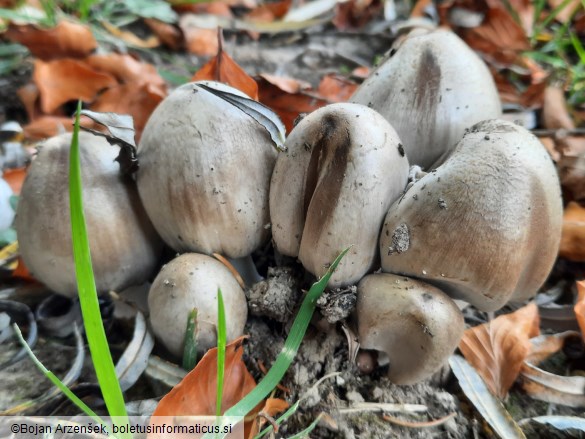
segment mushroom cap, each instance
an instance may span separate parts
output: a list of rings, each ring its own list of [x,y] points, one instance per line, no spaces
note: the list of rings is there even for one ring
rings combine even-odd
[[[429,377],[441,367],[456,348],[463,334],[464,328],[464,319],[457,305],[444,293],[438,289],[423,282],[391,274],[380,273],[366,276],[359,282],[356,310],[360,347],[384,352],[389,357],[390,365],[388,375],[392,382],[403,385],[416,383]]]
[[[466,128],[482,120],[500,117],[501,107],[498,93],[491,74],[482,60],[453,32],[442,29],[422,34],[416,33],[406,38],[393,55],[379,66],[363,83],[352,96],[351,101],[369,106],[377,111],[391,123],[402,140],[410,163],[428,169],[443,162],[463,135]]]
[[[383,227],[380,243],[383,271],[421,278],[435,285],[453,297],[464,300],[485,311],[499,309],[511,299],[520,300],[531,297],[544,282],[554,263],[559,247],[562,224],[562,206],[560,186],[556,170],[547,152],[538,139],[525,129],[512,123],[499,120],[489,120],[475,125],[463,138],[445,163],[416,182],[399,202],[390,207]]]
[[[114,289],[118,291],[131,285],[142,283],[152,275],[158,261],[162,244],[142,206],[134,183],[131,179],[121,175],[116,160],[120,148],[111,145],[103,138],[84,132],[79,132],[79,141],[84,210],[97,291],[102,294]],[[72,249],[69,195],[69,159],[72,134],[61,134],[42,143],[37,156],[30,167],[23,185],[17,211],[16,224],[20,253],[27,267],[35,277],[55,292],[71,297],[78,296]]]
[[[137,185],[145,207],[155,227],[167,244],[177,251],[193,251],[210,254],[216,252],[235,258],[249,255],[269,237],[269,231],[265,226],[269,223],[268,202],[269,183],[276,156],[268,131],[247,114],[219,97],[201,88],[200,84],[241,96],[247,96],[233,88],[216,82],[203,81],[186,84],[178,88],[160,103],[146,124],[138,149],[139,169],[137,173]]]
[[[345,103],[326,106],[305,117],[292,131],[286,141],[287,152],[279,155],[272,178],[270,193],[270,208],[273,238],[276,248],[283,254],[299,258],[306,269],[317,276],[322,276],[341,250],[353,245],[332,276],[328,286],[333,287],[355,283],[371,268],[377,255],[376,245],[384,216],[391,204],[404,189],[408,176],[408,162],[396,133],[387,121],[376,112],[362,105]]]
[[[156,336],[174,356],[181,357],[183,352],[186,328],[189,314],[193,308],[197,308],[196,331],[197,352],[202,353],[217,345],[217,291],[221,288],[225,308],[227,341],[231,341],[243,334],[247,316],[247,305],[244,292],[229,270],[220,262],[211,257],[202,254],[186,253],[176,258],[164,266],[153,282],[148,297],[151,325]]]

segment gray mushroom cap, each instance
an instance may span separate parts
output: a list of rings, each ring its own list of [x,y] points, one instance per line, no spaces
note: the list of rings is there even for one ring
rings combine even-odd
[[[357,321],[360,347],[384,352],[388,357],[390,362],[388,376],[391,381],[397,384],[412,384],[428,378],[442,366],[457,347],[464,330],[464,319],[456,304],[444,293],[436,288],[423,282],[396,275],[382,273],[365,276],[358,284],[358,296],[355,314]]]
[[[198,351],[201,355],[217,344],[217,291],[221,287],[226,317],[227,340],[231,341],[243,334],[247,316],[247,305],[244,293],[237,281],[231,273],[222,263],[211,257],[202,254],[186,253],[176,258],[164,266],[153,282],[148,297],[151,325],[156,336],[174,356],[181,357],[183,352],[188,316],[193,308],[197,308],[196,332],[195,337]]]
[[[492,76],[483,61],[454,33],[446,30],[436,30],[431,32],[416,33],[406,38],[393,55],[379,66],[363,83],[352,96],[351,101],[369,106],[377,111],[389,121],[396,130],[402,141],[411,165],[418,165],[427,170],[443,162],[463,135],[465,129],[482,120],[499,117],[501,113],[501,104]]]
[[[329,283],[331,287],[355,283],[370,269],[376,257],[376,245],[384,216],[390,205],[402,192],[407,182],[408,163],[398,137],[389,123],[376,112],[362,105],[345,103],[329,105],[306,116],[291,132],[286,142],[287,152],[279,155],[271,181],[270,206],[273,239],[277,249],[285,255],[298,256],[306,269],[317,276],[322,276],[338,254],[348,246],[353,245],[334,273]]]
[[[560,241],[562,224],[562,206],[560,186],[556,170],[547,152],[538,139],[525,129],[512,123],[499,120],[489,120],[475,125],[463,138],[445,163],[416,182],[399,202],[394,203],[386,216],[380,240],[380,248],[383,271],[420,278],[436,286],[455,298],[464,300],[485,311],[498,309],[511,300],[522,300],[533,296],[546,279],[556,258]]]
[[[84,210],[98,294],[113,290],[119,291],[131,285],[143,283],[151,276],[157,264],[162,244],[142,206],[134,182],[130,179],[122,176],[115,160],[120,148],[110,145],[105,139],[80,131],[79,140],[83,193]],[[40,145],[39,152],[29,169],[22,190],[17,210],[16,223],[20,253],[27,267],[35,277],[57,293],[72,297],[78,296],[72,250],[69,193],[69,161],[71,134],[64,134],[49,139]]]
[[[209,254],[216,252],[234,258],[247,256],[269,238],[269,214],[268,207],[269,182],[276,158],[276,153],[267,130],[246,113],[200,86],[202,84],[220,91],[246,97],[243,93],[229,86],[209,81],[184,84],[175,90],[155,109],[144,130],[138,149],[139,169],[137,175],[137,185],[145,207],[157,230],[167,244],[177,251],[194,251]]]

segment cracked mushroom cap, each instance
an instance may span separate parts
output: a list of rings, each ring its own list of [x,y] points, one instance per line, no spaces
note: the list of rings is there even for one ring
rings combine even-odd
[[[148,301],[151,325],[156,336],[173,355],[180,358],[183,354],[185,335],[189,314],[193,308],[197,308],[196,329],[196,337],[197,349],[200,354],[217,345],[217,291],[221,288],[224,303],[226,319],[227,340],[231,341],[243,334],[247,316],[247,305],[244,292],[228,268],[214,258],[202,254],[186,253],[176,258],[164,266],[154,281],[149,292]]]
[[[388,356],[390,362],[388,376],[392,382],[402,385],[413,384],[429,377],[441,367],[456,348],[463,334],[464,328],[464,319],[457,305],[444,293],[435,287],[419,281],[396,275],[382,273],[365,276],[358,284],[358,296],[355,314],[357,319],[360,348],[382,351]]]
[[[119,291],[129,286],[145,282],[153,273],[158,262],[162,243],[149,220],[140,201],[134,181],[120,174],[119,164],[115,161],[120,148],[110,145],[105,139],[85,132],[79,132],[79,141],[83,194],[84,211],[97,289],[98,293],[106,293],[111,290]],[[38,154],[28,170],[17,209],[16,224],[20,253],[26,265],[35,278],[47,285],[50,289],[65,296],[76,297],[77,292],[71,235],[69,196],[69,161],[71,134],[63,134],[47,140],[40,145]]]
[[[269,184],[277,153],[271,141],[268,131],[250,116],[227,101],[201,87],[200,85],[244,97],[248,96],[233,88],[209,80],[182,85],[164,99],[151,116],[143,132],[138,149],[139,169],[137,173],[137,185],[143,203],[156,229],[167,244],[177,251],[192,251],[209,254],[216,252],[234,258],[247,256],[269,238],[269,212],[268,205]]]
[[[491,74],[482,60],[455,33],[445,30],[436,30],[428,33],[415,33],[405,39],[395,52],[372,73],[355,92],[350,101],[371,107],[387,119],[396,130],[402,140],[410,165],[418,165],[427,170],[443,161],[463,135],[465,129],[482,120],[501,117],[501,106],[498,93]]]
[[[299,258],[305,268],[317,276],[322,276],[341,250],[353,245],[332,276],[328,286],[333,287],[355,283],[370,269],[376,257],[376,245],[384,216],[392,202],[400,195],[406,185],[408,174],[408,162],[397,134],[387,121],[376,112],[362,105],[345,103],[329,105],[308,115],[293,129],[286,141],[287,152],[279,155],[271,181],[270,206],[273,239],[277,249],[283,254]]]
[[[539,140],[525,129],[512,123],[499,120],[491,120],[476,124],[463,138],[445,163],[416,182],[388,211],[381,234],[380,247],[383,271],[420,278],[436,286],[455,298],[464,300],[485,311],[498,310],[510,300],[524,300],[534,295],[546,279],[556,258],[560,242],[562,223],[562,205],[559,179],[551,158]]]

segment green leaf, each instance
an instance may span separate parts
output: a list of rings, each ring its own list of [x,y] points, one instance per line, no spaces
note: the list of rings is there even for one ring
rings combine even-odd
[[[178,15],[176,14],[168,3],[160,0],[126,0],[124,3],[128,10],[137,15],[144,18],[151,18],[170,23],[175,23],[178,19]]]
[[[182,363],[183,370],[191,371],[197,363],[197,343],[195,335],[197,328],[197,309],[193,308],[188,316],[186,329]]]
[[[253,390],[236,404],[226,411],[224,415],[229,416],[244,417],[270,393],[280,381],[290,366],[298,350],[314,312],[317,300],[324,290],[331,276],[341,260],[351,248],[346,248],[341,253],[330,266],[327,272],[318,282],[314,283],[304,299],[297,315],[294,321],[284,346],[279,354],[270,370]]]
[[[71,219],[73,251],[77,284],[84,325],[92,360],[103,397],[110,416],[117,417],[115,423],[121,426],[127,424],[127,415],[123,395],[116,374],[101,317],[93,270],[90,250],[83,207],[82,186],[79,146],[79,121],[81,109],[81,101],[78,101],[76,116],[70,151],[69,182],[70,209]],[[122,437],[132,437],[127,434]]]
[[[225,369],[226,343],[227,336],[225,312],[223,297],[220,287],[217,294],[218,308],[218,319],[217,334],[218,340],[217,363],[217,381],[216,404],[216,416],[218,417],[222,415],[221,407],[223,396],[224,375]]]

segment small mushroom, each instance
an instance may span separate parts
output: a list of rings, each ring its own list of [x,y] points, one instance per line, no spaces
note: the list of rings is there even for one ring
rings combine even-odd
[[[208,254],[219,253],[231,258],[246,257],[268,239],[270,231],[266,226],[269,222],[268,199],[270,178],[277,154],[267,130],[251,116],[209,90],[213,89],[242,97],[247,96],[231,87],[218,83],[205,81],[186,84],[178,88],[160,103],[147,122],[138,149],[139,169],[137,175],[138,189],[146,210],[157,230],[167,244],[177,251],[193,251]]]
[[[454,33],[446,30],[438,30],[430,32],[415,32],[407,37],[391,56],[370,75],[352,96],[351,101],[371,107],[387,119],[396,130],[402,141],[410,164],[430,169],[443,162],[464,133],[465,129],[482,120],[501,117],[501,106],[497,90],[489,70],[480,58]]]
[[[85,132],[79,132],[79,143],[83,190],[84,210],[98,294],[113,290],[119,291],[131,285],[143,283],[151,276],[158,261],[162,243],[151,224],[140,202],[134,182],[120,174],[118,165],[115,161],[120,149],[111,145],[104,139]],[[55,292],[71,297],[78,296],[72,249],[69,197],[69,156],[72,134],[64,134],[52,138],[41,144],[36,159],[32,162],[23,185],[17,211],[16,224],[20,252],[25,264],[34,276]]]
[[[563,214],[559,180],[554,166],[544,146],[527,130],[512,123],[500,120],[491,120],[476,124],[462,139],[446,162],[414,183],[401,200],[392,205],[385,220],[380,241],[383,271],[420,278],[438,287],[454,298],[465,300],[483,311],[497,310],[511,300],[522,300],[533,296],[546,279],[556,258],[560,242]]]
[[[247,306],[244,292],[230,271],[220,262],[211,257],[202,254],[186,253],[176,258],[164,266],[153,282],[148,297],[151,325],[156,336],[173,355],[180,357],[183,351],[188,315],[194,307],[197,311],[195,340],[200,354],[217,345],[217,291],[221,289],[225,307],[227,336],[228,342],[242,335],[247,317]]]
[[[435,287],[419,281],[396,275],[382,273],[365,276],[358,284],[358,299],[355,313],[357,321],[360,347],[385,353],[389,359],[388,377],[394,383],[403,385],[416,383],[429,377],[441,367],[456,348],[464,331],[464,319],[457,305],[444,293]]]
[[[271,181],[270,206],[273,240],[279,252],[289,256],[298,257],[306,269],[317,276],[322,276],[340,251],[349,246],[354,245],[332,276],[328,286],[336,287],[357,282],[372,266],[376,257],[376,246],[383,218],[390,205],[404,189],[408,175],[408,162],[398,136],[388,122],[376,112],[361,105],[344,103],[329,105],[306,116],[291,132],[286,142],[287,152],[279,155]]]

